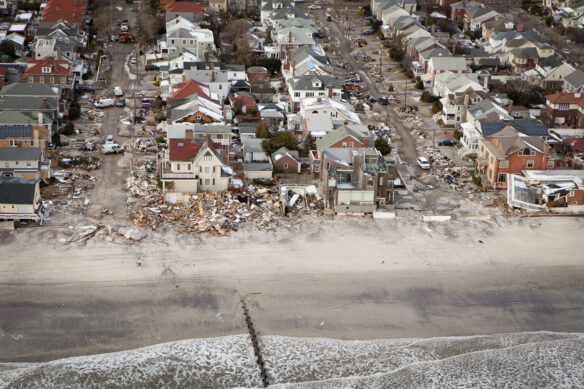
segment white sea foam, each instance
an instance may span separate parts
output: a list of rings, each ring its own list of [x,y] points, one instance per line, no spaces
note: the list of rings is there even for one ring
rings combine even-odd
[[[480,387],[561,388],[578,387],[584,380],[584,334],[537,332],[496,335],[444,338],[356,341],[268,336],[262,337],[260,341],[270,381],[277,388],[435,388]],[[260,387],[259,372],[248,335],[179,341],[121,352],[63,359],[40,364],[0,364],[0,388],[17,387],[45,388],[104,387],[176,388],[181,387],[205,388]]]

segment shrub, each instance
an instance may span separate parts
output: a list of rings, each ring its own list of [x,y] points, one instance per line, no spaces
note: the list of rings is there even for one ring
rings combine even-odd
[[[391,153],[391,147],[388,142],[385,138],[379,138],[375,140],[374,145],[377,150],[384,156],[385,156]]]
[[[551,15],[546,16],[545,20],[545,24],[549,27],[551,27],[551,26],[553,22],[553,15],[549,14]]]
[[[434,101],[432,104],[432,111],[434,114],[442,111],[443,106],[441,102],[439,101]]]
[[[51,141],[55,146],[56,147],[58,147],[62,145],[60,136],[59,134],[55,132],[52,136]]]
[[[419,81],[416,81],[415,86],[416,89],[422,90],[424,89],[424,85],[422,81],[421,80],[417,80]]]

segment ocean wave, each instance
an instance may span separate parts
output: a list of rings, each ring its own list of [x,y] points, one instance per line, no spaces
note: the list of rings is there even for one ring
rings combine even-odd
[[[576,387],[584,381],[584,334],[534,332],[479,336],[418,339],[351,341],[333,339],[268,336],[259,339],[270,382],[274,388],[407,388],[474,387],[565,388]],[[22,387],[27,388],[175,388],[184,387],[201,388],[261,387],[261,379],[248,335],[224,337],[178,341],[120,352],[55,360],[47,363],[25,364],[0,364],[0,388]]]

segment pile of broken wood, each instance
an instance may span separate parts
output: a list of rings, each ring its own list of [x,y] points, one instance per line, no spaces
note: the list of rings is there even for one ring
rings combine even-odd
[[[173,203],[166,202],[162,191],[158,188],[156,178],[151,174],[142,174],[128,181],[128,188],[132,196],[128,202],[129,206],[129,217],[136,226],[148,228],[154,230],[165,225],[173,225],[179,233],[201,233],[206,232],[212,235],[223,235],[232,230],[237,230],[240,223],[255,221],[258,227],[264,229],[270,229],[273,224],[277,222],[276,215],[281,215],[283,208],[278,192],[265,189],[257,189],[250,186],[246,192],[239,194],[224,192],[219,193],[205,192],[193,194],[180,203]]]

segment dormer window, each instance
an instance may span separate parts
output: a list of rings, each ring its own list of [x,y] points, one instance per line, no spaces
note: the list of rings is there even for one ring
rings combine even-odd
[[[42,67],[42,73],[51,73],[52,70],[51,67]]]
[[[317,80],[314,80],[312,84],[314,86],[312,87],[318,88],[322,87],[322,84],[320,80],[316,79]]]

